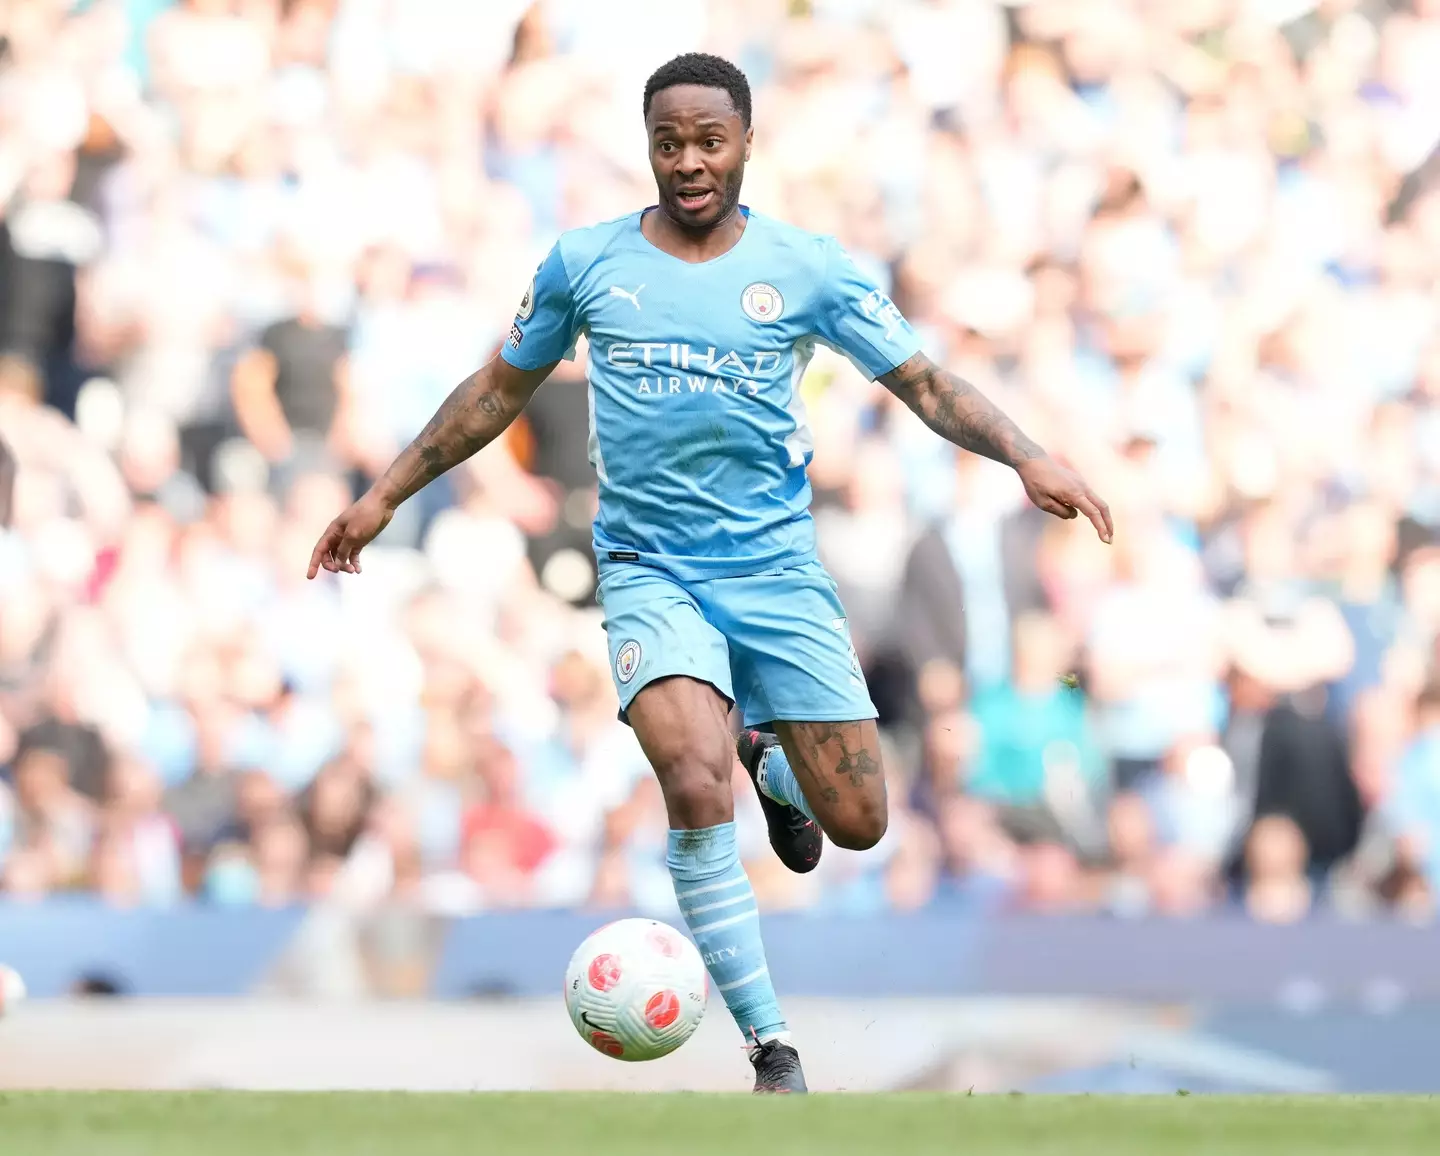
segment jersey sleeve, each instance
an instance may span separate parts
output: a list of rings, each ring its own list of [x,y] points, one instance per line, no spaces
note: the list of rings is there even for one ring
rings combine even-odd
[[[862,273],[838,242],[827,237],[824,289],[815,325],[815,337],[845,355],[870,381],[890,371],[920,351],[922,341],[888,296]]]
[[[531,370],[552,364],[562,359],[573,360],[580,328],[568,275],[558,241],[538,268],[518,307],[516,315],[500,352],[507,362],[519,369]]]

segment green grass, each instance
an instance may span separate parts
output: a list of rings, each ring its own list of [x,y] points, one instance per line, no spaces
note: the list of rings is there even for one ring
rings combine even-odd
[[[0,1093],[0,1152],[7,1156],[369,1156],[499,1156],[572,1152],[592,1156],[701,1156],[758,1153],[798,1156],[880,1152],[891,1156],[1009,1154],[1032,1156],[1166,1156],[1170,1154],[1223,1153],[1227,1156],[1330,1153],[1381,1154],[1434,1152],[1440,1135],[1440,1098],[976,1097],[929,1095],[840,1096],[758,1099],[746,1096],[439,1095],[375,1094],[287,1095],[209,1092],[185,1094]]]

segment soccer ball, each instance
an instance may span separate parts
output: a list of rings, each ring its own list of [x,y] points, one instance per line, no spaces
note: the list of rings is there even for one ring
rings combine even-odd
[[[565,1000],[572,1022],[583,1039],[600,1053],[627,1062],[654,1060],[675,1051],[693,1035],[704,1014],[708,991],[707,973],[699,951],[688,938],[662,922],[637,918],[617,921],[600,928],[585,940],[572,957],[566,973]]]
[[[8,1013],[10,1009],[24,1000],[26,995],[26,986],[20,974],[9,966],[0,964],[0,1018]]]

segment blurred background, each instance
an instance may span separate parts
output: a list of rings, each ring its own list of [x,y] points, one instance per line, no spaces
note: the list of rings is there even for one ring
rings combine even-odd
[[[364,578],[304,580],[308,551],[328,520],[388,464],[455,384],[495,352],[529,276],[558,233],[654,202],[639,103],[645,76],[674,53],[703,47],[736,60],[755,86],[756,138],[745,203],[841,240],[923,333],[929,353],[985,390],[1111,502],[1116,545],[1032,510],[1008,470],[955,452],[841,358],[817,359],[803,384],[818,442],[812,472],[821,556],[839,583],[884,728],[893,819],[881,847],[861,857],[831,848],[813,877],[779,868],[743,774],[736,786],[748,869],[780,943],[776,972],[815,988],[814,942],[877,947],[865,925],[923,929],[938,971],[895,982],[912,995],[959,983],[954,954],[999,923],[1039,937],[1014,960],[1057,959],[1035,990],[1057,991],[1077,943],[1112,944],[1093,964],[1100,989],[1153,964],[1148,996],[1194,994],[1158,960],[1186,957],[1198,984],[1276,951],[1313,970],[1352,950],[1440,985],[1429,933],[1440,863],[1440,0],[0,0],[0,432],[20,458],[13,527],[0,534],[0,950],[48,991],[241,991],[284,974],[293,991],[527,991],[527,966],[557,977],[583,931],[616,910],[672,915],[660,794],[616,708],[594,596],[583,362],[562,366],[507,437],[412,500],[368,553]],[[1361,970],[1376,1006],[1393,1008],[1411,981]],[[1291,1004],[1313,1006],[1316,982],[1275,963]]]

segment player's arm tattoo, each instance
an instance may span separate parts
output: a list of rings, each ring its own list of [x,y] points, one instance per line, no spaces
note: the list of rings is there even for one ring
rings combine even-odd
[[[926,354],[918,353],[882,377],[880,381],[940,436],[964,449],[1013,467],[1045,455],[1045,451],[1021,431],[1018,426],[973,385],[938,366]]]
[[[377,485],[389,503],[396,506],[457,465],[474,455],[505,431],[554,366],[531,371],[519,370],[498,357],[459,384],[449,395],[416,438],[394,461]]]

